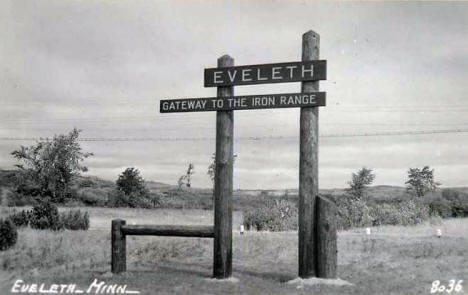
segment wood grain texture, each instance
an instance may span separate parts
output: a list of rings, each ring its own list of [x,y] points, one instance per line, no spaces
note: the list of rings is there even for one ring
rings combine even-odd
[[[124,224],[125,226],[125,220],[117,219],[112,220],[111,233],[111,273],[120,273],[126,271],[126,238],[121,229]]]
[[[316,275],[321,278],[337,278],[337,237],[336,220],[337,208],[335,204],[327,198],[320,196],[318,196],[316,200],[316,244],[317,248]]]
[[[214,203],[215,210],[214,217],[214,251],[213,276],[218,279],[229,278],[232,274],[232,229],[233,193],[233,126],[234,122],[233,111],[218,111],[216,118],[216,147],[215,170]],[[217,97],[229,97],[234,95],[233,87],[217,87]],[[227,55],[225,55],[218,59],[218,67],[229,67],[234,65],[234,59]]]
[[[214,237],[214,226],[201,226],[179,225],[123,225],[121,229],[125,235],[143,235],[166,236],[191,237],[210,238]]]
[[[299,277],[306,278],[316,276],[315,257],[316,250],[314,237],[315,225],[315,200],[319,190],[318,181],[318,129],[319,107],[302,107],[300,113],[300,140],[299,195]],[[302,42],[302,60],[307,61],[314,60],[319,58],[319,35],[313,31],[309,31],[303,35]],[[319,88],[319,82],[302,82],[301,88],[301,92],[316,92]]]

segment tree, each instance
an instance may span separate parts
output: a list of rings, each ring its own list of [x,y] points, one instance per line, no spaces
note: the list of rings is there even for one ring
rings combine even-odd
[[[110,192],[108,199],[108,206],[117,207],[147,208],[153,208],[161,203],[158,196],[152,195],[147,188],[144,180],[140,174],[139,170],[133,167],[129,168],[126,168],[119,176],[116,182],[116,189]]]
[[[372,184],[375,178],[375,175],[372,170],[365,167],[363,167],[356,172],[358,173],[352,173],[352,180],[347,183],[351,186],[346,190],[357,199],[361,199],[363,197],[365,190],[368,185]]]
[[[74,128],[68,135],[54,135],[52,140],[46,139],[42,139],[36,142],[36,144],[26,147],[22,145],[19,149],[12,152],[13,157],[17,159],[21,164],[16,165],[20,171],[22,185],[31,185],[37,189],[39,195],[43,197],[47,196],[51,197],[54,202],[63,202],[69,193],[69,188],[72,180],[82,172],[86,172],[88,168],[80,163],[93,154],[83,152],[78,141],[79,133],[82,131]]]
[[[194,173],[194,165],[190,163],[186,173],[186,186],[189,187],[191,186],[191,175],[195,174]]]
[[[117,189],[123,192],[124,194],[129,195],[133,193],[146,193],[146,186],[144,180],[140,174],[139,170],[133,167],[125,169],[119,176],[116,182]]]
[[[207,173],[209,176],[211,181],[212,181],[214,187],[215,170],[216,166],[215,164],[216,156],[216,155],[214,152],[211,157],[211,163],[209,164]]]
[[[211,162],[208,167],[207,174],[210,178],[212,182],[214,188],[215,175],[216,165],[215,163],[216,159],[216,155],[214,152],[211,157]],[[237,157],[237,155],[234,155],[233,158],[234,162]]]
[[[192,176],[195,172],[194,171],[194,165],[191,163],[190,163],[187,170],[186,174],[182,175],[178,180],[178,186],[180,190],[185,183],[186,187],[191,187],[191,174]]]
[[[410,168],[408,171],[408,179],[405,183],[407,186],[407,191],[414,196],[418,197],[422,197],[424,195],[428,192],[435,191],[438,186],[440,186],[440,183],[434,181],[434,169],[431,170],[428,166],[424,166],[422,169],[416,168]]]
[[[184,184],[185,182],[186,175],[181,175],[178,180],[178,189],[180,190]]]

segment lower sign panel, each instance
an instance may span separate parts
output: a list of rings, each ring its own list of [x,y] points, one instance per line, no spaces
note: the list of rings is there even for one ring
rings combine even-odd
[[[216,97],[206,98],[190,98],[180,99],[160,100],[160,113],[185,112],[220,111],[227,110],[239,110],[260,109],[279,108],[302,107],[310,107],[325,106],[326,100],[326,92],[315,92],[311,93],[297,93],[275,94],[262,95],[236,96],[220,98]]]

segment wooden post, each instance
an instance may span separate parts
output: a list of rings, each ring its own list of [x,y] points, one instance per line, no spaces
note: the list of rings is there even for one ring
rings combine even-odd
[[[215,170],[214,207],[215,211],[214,218],[214,259],[213,276],[218,279],[229,278],[232,273],[232,219],[233,201],[232,202],[233,189],[233,111],[217,111],[216,122],[216,149]],[[231,85],[227,87],[217,87],[217,97],[225,97],[234,95],[234,89]],[[227,55],[225,55],[218,59],[218,67],[228,67],[234,65],[234,59]]]
[[[126,271],[126,236],[122,233],[121,228],[126,223],[125,220],[117,219],[112,220],[111,237],[111,273],[120,273]]]
[[[331,201],[324,197],[318,196],[316,200],[316,235],[315,240],[317,249],[316,272],[317,277],[324,278],[337,278],[337,239],[336,222],[337,206]]]
[[[308,278],[316,275],[316,265],[315,258],[316,253],[314,237],[315,225],[315,200],[319,190],[318,185],[318,107],[303,107],[300,111],[300,150],[299,185],[299,261],[299,276],[302,278]],[[307,61],[319,59],[319,35],[312,31],[308,31],[303,35],[302,42],[302,61]],[[301,93],[319,91],[319,81],[302,82],[301,89]]]

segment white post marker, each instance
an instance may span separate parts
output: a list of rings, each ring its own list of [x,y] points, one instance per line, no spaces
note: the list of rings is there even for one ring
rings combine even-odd
[[[371,234],[371,230],[368,226],[366,229],[366,235],[370,235]]]
[[[240,225],[240,234],[243,235],[244,233],[244,225]]]
[[[442,233],[441,229],[437,229],[437,233],[436,233],[438,238],[441,238],[442,234]]]

